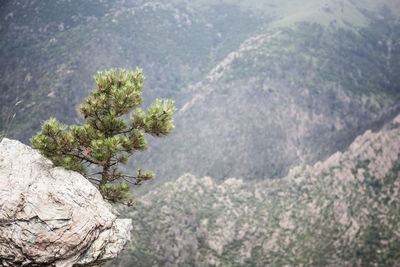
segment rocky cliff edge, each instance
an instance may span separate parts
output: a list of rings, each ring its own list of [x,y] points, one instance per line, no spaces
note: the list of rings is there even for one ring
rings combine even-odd
[[[98,190],[86,179],[78,173],[54,166],[50,161],[31,148],[17,141],[4,138],[0,144],[0,266],[7,266],[69,266],[92,265],[116,257],[130,239],[130,231],[132,227],[131,219],[118,219],[110,204],[104,201]]]

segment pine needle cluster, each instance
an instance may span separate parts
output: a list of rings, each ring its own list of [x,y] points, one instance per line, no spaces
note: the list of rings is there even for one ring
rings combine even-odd
[[[32,146],[37,149],[57,166],[61,166],[65,168],[79,172],[97,186],[104,198],[111,202],[132,205],[134,202],[130,193],[130,184],[137,185],[154,177],[154,173],[137,169],[136,175],[128,175],[118,169],[119,165],[127,163],[129,157],[137,151],[142,151],[148,148],[145,133],[156,137],[167,136],[174,128],[172,115],[176,109],[172,101],[167,99],[163,100],[159,99],[144,112],[140,107],[143,101],[142,92],[144,77],[141,69],[131,72],[121,69],[112,69],[104,72],[99,72],[95,78],[97,87],[87,99],[79,107],[79,111],[86,120],[82,126],[73,125],[69,127],[60,123],[54,118],[45,121],[40,132],[30,139]],[[130,114],[129,121],[123,118]],[[94,170],[94,173],[88,174],[88,170]]]

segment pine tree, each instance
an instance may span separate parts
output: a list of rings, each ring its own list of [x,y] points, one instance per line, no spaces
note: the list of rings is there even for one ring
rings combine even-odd
[[[140,107],[143,101],[142,96],[142,90],[144,79],[140,68],[133,72],[128,72],[122,69],[112,69],[104,72],[98,72],[95,78],[97,87],[79,108],[80,112],[86,120],[82,126],[73,125],[69,127],[60,123],[54,118],[45,121],[40,132],[30,139],[32,146],[40,151],[43,155],[51,160],[55,165],[79,172],[97,186],[104,198],[114,203],[123,203],[129,205],[134,203],[131,196],[129,184],[139,185],[144,181],[154,178],[153,172],[137,169],[136,175],[128,175],[119,170],[119,164],[126,164],[129,157],[137,151],[147,150],[146,133],[156,137],[166,136],[174,129],[172,115],[175,110],[172,100],[158,100],[144,112]],[[123,118],[130,113],[129,122]],[[94,170],[93,174],[88,174],[88,170]]]

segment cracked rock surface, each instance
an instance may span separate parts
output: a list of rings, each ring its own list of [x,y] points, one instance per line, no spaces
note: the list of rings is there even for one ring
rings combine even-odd
[[[130,239],[130,231],[132,227],[130,219],[118,219],[110,204],[104,201],[100,193],[88,180],[78,173],[59,167],[54,167],[50,161],[31,148],[17,141],[4,138],[0,144],[0,266],[67,266],[92,264],[116,257]]]

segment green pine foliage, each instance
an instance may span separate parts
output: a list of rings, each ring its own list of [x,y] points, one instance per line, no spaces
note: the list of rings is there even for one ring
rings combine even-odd
[[[79,106],[79,110],[86,120],[82,126],[73,125],[69,127],[58,122],[55,118],[51,118],[44,123],[41,131],[30,139],[32,146],[37,149],[57,166],[61,166],[80,173],[97,186],[104,198],[114,203],[123,203],[129,205],[134,203],[131,196],[129,184],[138,185],[154,177],[152,172],[138,169],[136,175],[128,175],[119,170],[119,164],[126,164],[129,157],[137,151],[147,150],[146,133],[156,137],[161,137],[170,134],[174,128],[172,115],[175,110],[173,101],[167,99],[163,100],[159,99],[144,112],[140,107],[143,101],[142,96],[142,90],[144,79],[141,69],[131,72],[121,69],[117,72],[116,68],[103,72],[99,72],[95,78],[97,87],[87,99]],[[129,121],[124,119],[129,112],[131,116]],[[93,174],[88,174],[88,170],[95,170]]]

